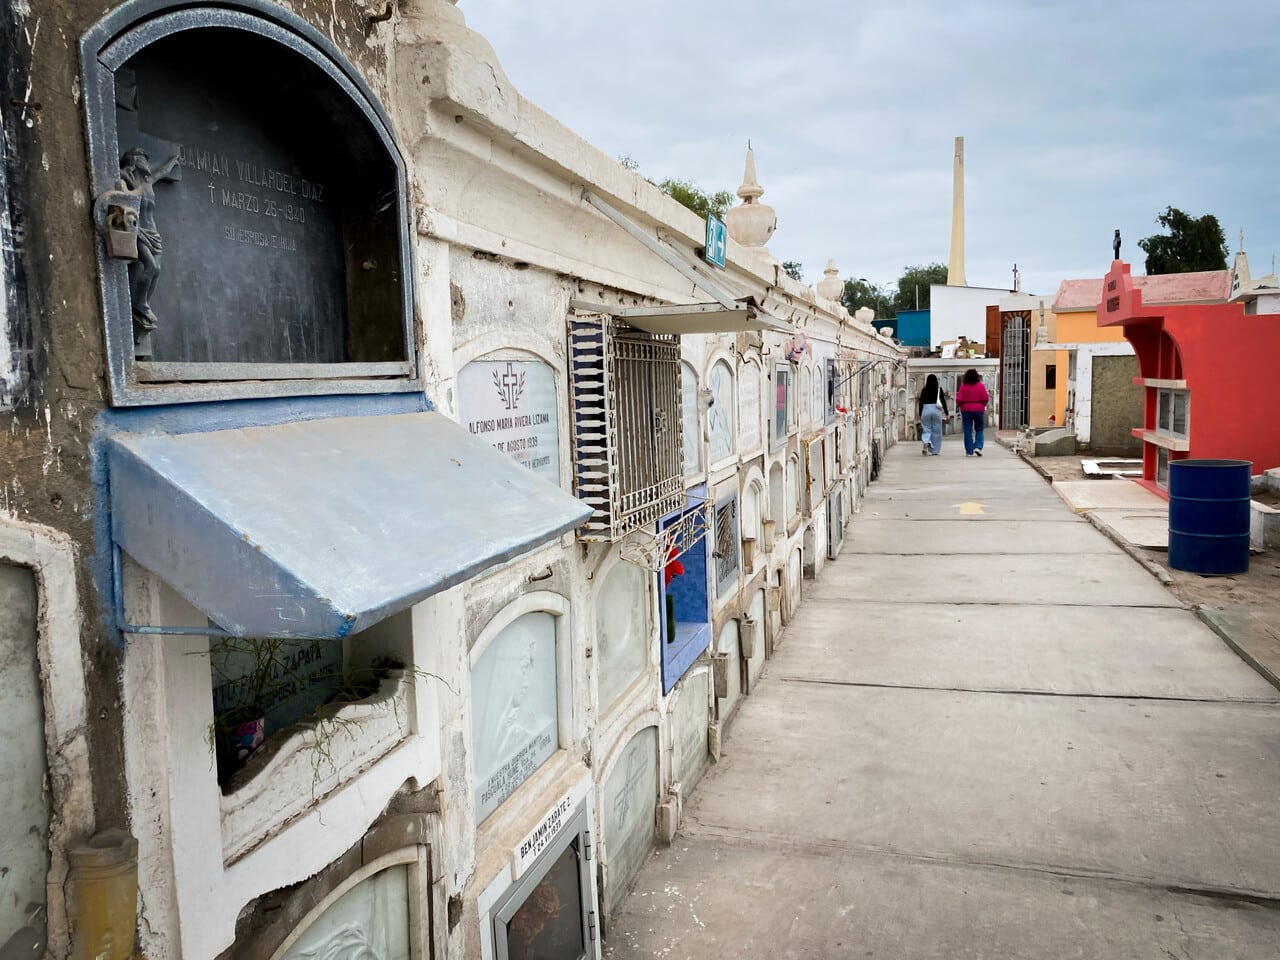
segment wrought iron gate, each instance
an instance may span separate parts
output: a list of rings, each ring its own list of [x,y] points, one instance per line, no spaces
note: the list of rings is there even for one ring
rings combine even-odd
[[[1030,366],[1029,361],[1031,322],[1030,310],[1003,314],[1001,346],[1000,407],[1000,429],[1017,429],[1029,423]]]

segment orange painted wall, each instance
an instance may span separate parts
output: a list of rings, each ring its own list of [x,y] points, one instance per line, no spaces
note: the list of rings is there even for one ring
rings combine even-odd
[[[1082,343],[1121,342],[1125,340],[1122,327],[1098,327],[1096,311],[1075,313],[1063,313],[1057,315],[1057,341],[1061,343]]]

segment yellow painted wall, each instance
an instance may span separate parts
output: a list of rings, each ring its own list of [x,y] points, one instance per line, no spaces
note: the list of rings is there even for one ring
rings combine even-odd
[[[1057,327],[1056,341],[1063,343],[1086,343],[1119,342],[1125,339],[1122,326],[1098,327],[1095,311],[1066,313],[1056,317]],[[1050,314],[1046,313],[1046,323]]]
[[[1066,313],[1056,316],[1056,341],[1063,343],[1088,343],[1123,342],[1125,338],[1121,326],[1098,327],[1096,311]],[[1067,399],[1067,385],[1066,380],[1069,362],[1069,352],[1058,351],[1058,376],[1055,407],[1056,423],[1060,424],[1064,422]]]
[[[1030,355],[1029,426],[1047,426],[1051,413],[1055,418],[1055,424],[1062,425],[1066,399],[1065,382],[1067,371],[1067,353],[1063,351],[1046,351],[1032,349]],[[1048,342],[1059,340],[1059,319],[1051,311],[1045,310],[1044,324]],[[1046,371],[1050,364],[1056,365],[1056,390],[1046,389]],[[1037,337],[1039,326],[1039,312],[1032,311],[1032,337]]]

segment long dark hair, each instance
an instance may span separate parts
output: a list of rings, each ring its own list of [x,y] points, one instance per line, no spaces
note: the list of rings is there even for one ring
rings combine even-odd
[[[975,368],[970,368],[963,374],[963,383],[967,385],[975,385],[981,381],[981,377]]]
[[[927,377],[925,384],[921,391],[920,396],[924,404],[936,403],[940,404],[940,400],[941,388],[937,376],[931,373]]]

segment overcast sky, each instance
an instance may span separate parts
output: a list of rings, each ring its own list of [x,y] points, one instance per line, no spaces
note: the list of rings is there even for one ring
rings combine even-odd
[[[1028,292],[1052,294],[1062,279],[1103,275],[1110,264],[1112,231],[1119,226],[1134,273],[1145,273],[1138,239],[1160,231],[1154,217],[1167,206],[1219,217],[1233,255],[1241,227],[1254,276],[1268,272],[1280,244],[1280,8],[1276,0],[1110,0],[936,0],[768,2],[761,0],[649,0],[635,4],[590,0],[459,0],[469,25],[488,39],[518,91],[606,154],[632,156],[646,176],[690,178],[707,190],[738,188],[748,138],[755,150],[759,178],[780,222],[768,248],[778,260],[799,260],[811,285],[831,256],[843,275],[892,284],[905,266],[949,259],[953,137],[965,137],[967,281],[972,286],[1009,287],[1016,261]]]

